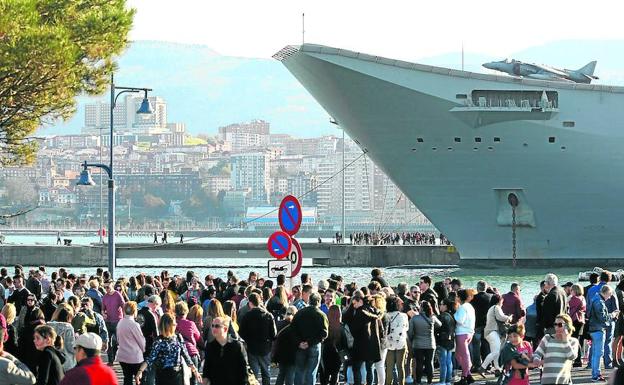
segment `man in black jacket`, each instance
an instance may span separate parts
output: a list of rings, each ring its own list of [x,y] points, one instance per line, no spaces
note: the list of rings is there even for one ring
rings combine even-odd
[[[154,342],[158,336],[158,328],[159,316],[156,309],[162,304],[161,298],[157,295],[152,295],[147,298],[147,305],[138,311],[137,321],[141,327],[141,330],[146,342],[144,355],[145,359],[149,356]],[[142,377],[141,382],[142,385],[153,385],[155,382],[155,370],[153,369],[146,370]]]
[[[269,368],[271,360],[270,354],[271,352],[272,342],[276,335],[276,328],[273,315],[266,310],[261,305],[262,301],[257,293],[251,293],[248,298],[248,306],[250,310],[243,316],[239,323],[239,333],[241,337],[247,344],[247,350],[250,366],[257,378],[262,377],[262,385],[270,385],[270,375]]]
[[[229,319],[216,317],[208,327],[212,328],[212,333],[215,338],[212,342],[207,344],[202,377],[204,384],[209,383],[210,385],[231,384],[247,384],[247,355],[242,341],[238,339],[234,339],[229,331],[230,326]]]
[[[470,347],[470,353],[472,361],[472,365],[473,369],[481,367],[483,357],[485,357],[489,352],[489,345],[485,339],[484,330],[487,318],[487,312],[491,306],[492,298],[492,294],[486,292],[487,288],[487,283],[482,280],[477,282],[477,294],[475,295],[470,303],[475,310],[475,330]]]
[[[438,298],[437,294],[432,288],[432,279],[428,276],[421,276],[419,286],[421,290],[421,301],[426,301],[430,303],[435,315],[439,315]]]
[[[31,293],[28,289],[24,287],[24,280],[22,275],[16,275],[13,277],[13,281],[15,289],[10,295],[7,300],[8,303],[14,303],[16,310],[16,314],[19,315],[22,307],[26,305],[26,301],[28,297]]]
[[[556,317],[560,314],[567,314],[568,305],[565,292],[562,288],[558,286],[558,277],[554,274],[550,273],[545,276],[545,290],[549,292],[545,297],[542,305],[540,325],[544,330],[544,334],[554,334],[554,324]]]
[[[309,298],[309,305],[298,311],[295,315],[291,323],[298,346],[295,365],[295,383],[303,385],[315,385],[316,377],[321,356],[321,343],[328,335],[328,320],[324,313],[319,309],[321,299],[319,293],[312,293]]]

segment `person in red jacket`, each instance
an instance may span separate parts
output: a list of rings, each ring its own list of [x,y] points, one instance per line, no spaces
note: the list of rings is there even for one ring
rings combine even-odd
[[[75,355],[77,366],[67,372],[59,385],[119,385],[114,371],[102,362],[100,356],[102,345],[102,340],[97,334],[89,332],[81,335],[75,340]]]

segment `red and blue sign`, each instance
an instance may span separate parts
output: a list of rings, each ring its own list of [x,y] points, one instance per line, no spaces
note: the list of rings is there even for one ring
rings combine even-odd
[[[274,257],[281,260],[287,257],[290,262],[290,278],[294,277],[301,271],[303,254],[301,247],[297,241],[292,237],[299,231],[303,217],[300,203],[295,196],[289,195],[282,200],[279,209],[278,216],[280,227],[282,231],[277,231],[269,237],[267,247],[270,254]],[[275,272],[271,270],[271,261],[269,261],[269,276]]]
[[[282,259],[289,256],[292,246],[292,240],[289,234],[285,232],[281,231],[277,231],[269,237],[267,245],[268,252],[274,257],[278,259]]]
[[[283,231],[292,236],[299,231],[302,221],[303,216],[300,204],[296,197],[289,195],[282,200],[279,209],[278,216],[280,227]]]

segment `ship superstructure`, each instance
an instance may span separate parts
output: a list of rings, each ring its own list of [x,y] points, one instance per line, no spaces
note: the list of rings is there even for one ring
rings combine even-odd
[[[512,258],[512,209],[508,200],[510,193],[518,197],[516,216],[517,253],[519,258],[617,258],[623,255],[624,241],[620,228],[624,217],[622,194],[624,190],[624,88],[590,84],[567,83],[474,73],[394,60],[320,45],[307,44],[300,46],[287,46],[275,55],[362,149],[375,161],[441,232],[454,242],[463,259]]]

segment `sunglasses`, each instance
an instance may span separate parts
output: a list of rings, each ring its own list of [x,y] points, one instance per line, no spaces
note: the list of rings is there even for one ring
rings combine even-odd
[[[563,327],[566,325],[563,323],[554,323],[554,326],[559,327]]]
[[[224,327],[224,325],[218,324],[211,324],[211,327],[216,329]]]

